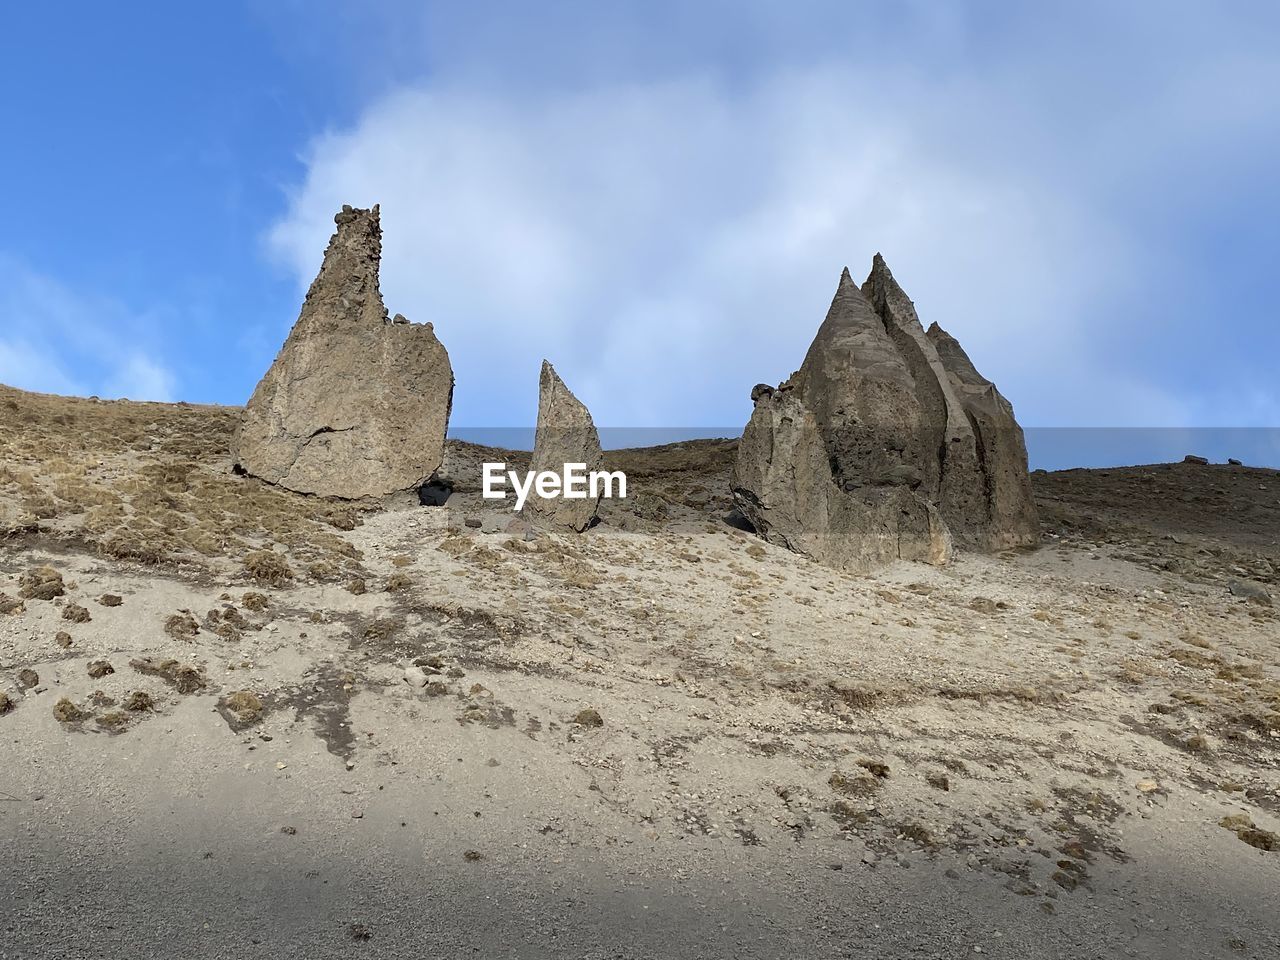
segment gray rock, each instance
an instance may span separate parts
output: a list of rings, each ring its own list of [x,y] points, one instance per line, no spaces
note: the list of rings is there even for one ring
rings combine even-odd
[[[381,232],[378,206],[368,210],[343,207],[320,269],[285,344],[249,400],[232,443],[233,462],[249,474],[298,492],[346,498],[378,496],[421,486],[440,465],[452,398],[453,376],[448,356],[430,324],[410,324],[398,316],[390,321],[379,290]]]
[[[914,305],[895,280],[881,255],[877,253],[861,292],[874,307],[912,375],[920,416],[914,428],[918,436],[912,465],[921,479],[919,492],[937,505],[958,544],[986,547],[985,531],[970,521],[982,515],[982,479],[974,431],[945,366],[917,316]]]
[[[513,538],[528,542],[537,539],[537,533],[528,519],[520,515],[515,515],[505,524],[505,532],[511,534]]]
[[[426,671],[420,666],[414,665],[406,668],[403,672],[403,680],[415,689],[420,689],[426,686],[429,681],[429,677]]]
[[[867,570],[897,559],[920,560],[936,564],[947,563],[952,554],[951,536],[935,507],[904,485],[863,485],[842,489],[833,475],[817,419],[791,390],[782,389],[757,401],[755,411],[742,436],[732,478],[732,491],[737,505],[763,539],[837,569]]]
[[[548,362],[544,360],[541,370],[538,414],[534,448],[530,468],[533,472],[552,471],[563,476],[566,463],[584,463],[586,474],[602,469],[603,457],[598,435],[589,411],[569,390]],[[581,532],[595,521],[601,491],[597,490],[596,495],[578,499],[570,499],[562,496],[543,498],[531,491],[522,512],[540,525]]]
[[[980,470],[978,506],[974,511],[956,519],[956,527],[963,527],[963,541],[977,547],[993,550],[1034,545],[1039,539],[1039,521],[1032,494],[1024,435],[1015,417],[1012,405],[993,384],[978,372],[959,343],[934,322],[927,331],[974,431]]]
[[[878,254],[866,283],[860,289],[845,269],[830,308],[798,372],[774,391],[758,384],[751,393],[756,408],[741,440],[732,482],[734,502],[763,538],[837,568],[867,569],[897,558],[947,563],[954,542],[977,549],[996,549],[1036,542],[1038,531],[1022,434],[1008,402],[976,371],[956,342],[935,326],[925,332],[910,301]]]
[[[788,390],[811,411],[826,449],[835,482],[844,489],[874,485],[877,478],[902,464],[920,464],[926,459],[924,449],[931,441],[922,428],[925,417],[917,396],[914,377],[880,317],[845,269],[830,308],[798,372],[778,389]]]
[[[1242,460],[1235,458],[1228,458],[1227,463],[1232,466],[1243,466]]]
[[[1233,580],[1228,583],[1229,592],[1233,595],[1264,606],[1272,606],[1272,598],[1269,592],[1261,585],[1247,581]]]
[[[1188,454],[1184,458],[1183,463],[1198,465],[1208,465],[1208,459],[1197,455]]]

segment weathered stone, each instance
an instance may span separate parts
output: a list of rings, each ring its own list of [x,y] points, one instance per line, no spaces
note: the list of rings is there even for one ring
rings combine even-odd
[[[920,465],[924,460],[923,415],[910,370],[878,314],[845,269],[830,308],[798,372],[780,390],[789,387],[813,414],[836,482],[845,491],[886,484],[887,478],[898,475],[901,465]]]
[[[910,301],[878,254],[866,283],[860,289],[845,269],[831,306],[799,370],[775,391],[762,384],[752,390],[755,410],[741,440],[733,480],[734,501],[762,537],[831,566],[864,570],[896,558],[946,563],[953,542],[984,550],[1033,542],[1037,532],[1022,436],[1008,404],[947,336],[943,355],[933,330],[925,332]]]
[[[1272,598],[1269,592],[1262,585],[1252,582],[1233,579],[1228,584],[1229,592],[1233,595],[1263,606],[1272,606]]]
[[[993,550],[1034,545],[1039,539],[1039,521],[1033,498],[1028,469],[1028,461],[1023,432],[1015,418],[1012,405],[993,384],[978,372],[959,343],[934,322],[927,332],[936,349],[973,428],[982,471],[981,484],[986,514],[966,519],[974,544]]]
[[[957,544],[985,548],[987,544],[986,524],[977,522],[984,515],[982,473],[974,431],[942,361],[919,320],[914,305],[894,279],[882,256],[877,253],[862,292],[877,312],[911,372],[920,411],[916,428],[919,441],[915,446],[922,482],[919,492],[937,505]]]
[[[551,471],[563,476],[566,464],[583,464],[586,474],[602,469],[603,457],[598,435],[589,411],[569,390],[545,359],[541,368],[539,403],[534,449],[529,468],[534,472]],[[587,497],[572,499],[562,496],[541,498],[532,490],[521,512],[540,524],[581,532],[594,522],[602,489],[591,496],[589,488]]]
[[[905,485],[864,485],[842,489],[835,479],[817,419],[792,390],[785,388],[757,400],[755,411],[742,436],[732,481],[734,500],[761,537],[821,563],[840,569],[866,570],[897,559],[920,560],[936,564],[948,562],[952,550],[949,532],[935,508]]]
[[[306,297],[298,319],[276,359],[252,395],[231,446],[235,464],[249,474],[298,492],[355,499],[415,488],[427,481],[441,463],[453,389],[453,376],[447,353],[429,324],[409,324],[399,315],[390,321],[379,290],[381,232],[378,206],[365,210],[343,206],[321,268]]]

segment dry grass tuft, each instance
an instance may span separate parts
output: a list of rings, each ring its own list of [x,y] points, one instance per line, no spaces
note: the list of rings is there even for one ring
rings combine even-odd
[[[85,623],[90,621],[91,617],[87,608],[73,602],[69,602],[64,608],[62,614],[62,619],[66,620],[73,623]]]
[[[260,550],[248,554],[244,560],[244,568],[247,574],[260,583],[276,587],[283,587],[294,578],[294,574],[287,561],[283,556],[271,550]]]
[[[130,666],[138,672],[147,675],[158,677],[177,689],[181,695],[195,693],[207,687],[207,682],[195,666],[171,659],[157,660],[150,658],[130,660]]]
[[[90,662],[87,666],[87,672],[89,677],[93,679],[100,679],[108,675],[116,673],[113,667],[107,660],[98,660]]]
[[[1271,831],[1266,830],[1257,826],[1247,814],[1236,814],[1224,817],[1219,821],[1219,825],[1234,832],[1242,841],[1264,852],[1272,852],[1280,850],[1280,836]]]
[[[125,710],[136,712],[152,712],[155,708],[155,704],[153,698],[147,693],[143,691],[133,691],[125,700],[123,706]]]
[[[218,705],[219,711],[233,729],[237,731],[260,721],[263,715],[263,704],[259,697],[248,691],[241,690],[230,693],[221,699]]]
[[[167,617],[164,628],[165,633],[177,640],[191,643],[200,631],[200,625],[190,611],[184,610]]]
[[[54,704],[53,713],[56,720],[64,724],[74,724],[82,722],[91,715],[82,710],[66,697],[62,697]]]
[[[862,797],[872,796],[879,789],[880,785],[876,777],[863,773],[851,775],[838,771],[829,776],[828,783],[832,790],[845,796]]]
[[[269,599],[263,594],[251,591],[243,594],[241,601],[242,606],[246,609],[255,612],[260,612],[266,609],[269,605]]]
[[[20,586],[20,596],[24,599],[49,600],[65,595],[65,588],[62,576],[58,571],[49,566],[39,566],[30,569],[21,575],[19,582]]]
[[[97,725],[113,733],[122,732],[132,719],[128,713],[122,710],[114,710],[98,716],[95,721]]]

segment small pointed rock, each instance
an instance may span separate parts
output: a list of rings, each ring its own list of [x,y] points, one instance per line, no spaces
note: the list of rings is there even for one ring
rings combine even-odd
[[[544,360],[541,370],[538,414],[534,448],[530,468],[533,472],[552,471],[564,478],[566,464],[580,464],[585,475],[603,468],[603,456],[597,431],[588,410],[565,385],[550,363]],[[595,521],[602,488],[592,497],[588,486],[586,497],[573,499],[562,496],[543,499],[532,491],[522,511],[527,517],[543,525],[578,532],[585,530]]]

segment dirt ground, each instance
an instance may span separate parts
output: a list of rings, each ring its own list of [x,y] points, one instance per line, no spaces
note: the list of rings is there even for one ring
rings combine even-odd
[[[1280,954],[1280,608],[1280,472],[1185,463],[1032,475],[1044,532],[1038,549],[997,556],[962,555],[945,569],[905,563],[859,577],[825,569],[760,541],[736,522],[726,491],[734,441],[705,441],[609,454],[629,474],[629,499],[605,505],[600,526],[577,538],[533,532],[475,490],[475,464],[502,454],[453,442],[447,467],[456,489],[446,506],[422,506],[415,495],[358,505],[299,497],[232,473],[226,451],[235,409],[58,398],[0,389],[0,957],[282,956],[743,957],[1274,957]]]

